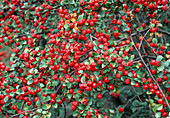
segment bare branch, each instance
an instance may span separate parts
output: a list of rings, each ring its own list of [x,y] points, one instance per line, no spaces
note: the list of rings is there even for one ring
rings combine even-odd
[[[166,31],[159,29],[158,28],[158,32],[164,33],[165,34],[169,36],[170,36],[170,33]]]
[[[131,86],[132,88],[140,101],[141,102],[142,102],[141,98],[140,98],[135,89],[131,84]]]
[[[17,114],[11,116],[10,118],[12,118],[21,114],[29,111],[33,111],[39,109],[41,107],[39,107],[29,110],[27,110]]]
[[[143,39],[144,39],[149,32],[149,30],[148,30],[143,37]],[[143,40],[141,40],[139,47],[139,51],[140,50],[142,43]]]

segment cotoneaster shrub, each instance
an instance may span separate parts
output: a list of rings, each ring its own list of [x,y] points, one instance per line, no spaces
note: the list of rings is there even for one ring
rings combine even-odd
[[[10,55],[9,65],[0,61],[0,116],[3,118],[55,118],[59,117],[68,118],[138,118],[155,118],[170,117],[170,49],[169,44],[170,40],[169,25],[170,11],[169,2],[166,0],[1,0],[0,7],[0,49],[4,45],[9,47],[13,51]]]

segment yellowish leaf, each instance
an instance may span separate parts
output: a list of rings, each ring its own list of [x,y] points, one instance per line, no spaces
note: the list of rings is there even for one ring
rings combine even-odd
[[[70,20],[66,20],[66,23],[70,23]]]
[[[103,89],[103,87],[99,87],[101,88],[102,91]]]
[[[49,109],[51,108],[51,104],[46,104],[48,110]]]
[[[162,34],[158,34],[158,37],[162,37]]]
[[[168,54],[166,54],[166,58],[169,59],[170,59],[170,55]]]
[[[108,9],[104,7],[100,8],[103,10],[107,10]]]
[[[74,22],[75,22],[77,18],[71,18],[71,21]]]
[[[73,30],[76,34],[77,33],[80,32],[79,28],[75,26]]]
[[[150,36],[153,36],[154,33],[150,33]]]

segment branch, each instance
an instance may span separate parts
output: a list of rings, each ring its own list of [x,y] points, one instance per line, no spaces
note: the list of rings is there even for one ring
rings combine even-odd
[[[144,39],[149,32],[149,30],[148,30],[143,37],[143,39]],[[142,43],[143,40],[141,40],[139,47],[139,51],[140,50]]]
[[[137,96],[132,97],[134,98],[129,99],[125,105],[124,104],[124,109],[129,103],[129,102],[136,98]]]
[[[98,39],[96,38],[90,34],[90,39],[93,44],[94,45],[95,45],[92,38]]]
[[[25,102],[23,101],[22,105],[21,106],[21,110],[22,110]]]
[[[150,28],[145,28],[147,29],[144,29],[138,32],[140,32],[141,33],[146,31]],[[117,41],[117,42],[128,38],[126,37],[124,37],[118,40]],[[131,34],[131,36],[134,36],[138,34],[139,33],[135,33]]]
[[[142,102],[141,98],[140,98],[135,89],[131,84],[131,86],[132,88],[140,101],[141,102]]]
[[[56,94],[62,86],[62,84],[60,84],[57,88],[55,92]]]
[[[159,89],[168,107],[170,110],[170,106],[167,99],[162,90],[155,78],[153,76],[151,72],[150,71],[150,70],[143,59],[141,54],[135,45],[134,46],[134,47],[138,54],[141,60],[149,73],[149,74],[154,82],[155,82]],[[134,43],[133,39],[130,33],[130,40]]]
[[[64,118],[66,118],[66,112],[67,114],[66,110],[66,106],[63,101],[64,113]]]
[[[157,58],[153,56],[143,55],[142,55],[143,58],[155,59]],[[133,60],[135,61],[139,59],[141,58],[139,57],[138,57]]]
[[[164,30],[158,29],[158,32],[161,32],[169,36],[170,36],[170,33]]]
[[[154,53],[156,56],[157,54],[154,50],[149,44],[146,40],[144,36],[143,40],[147,43]],[[139,31],[138,33],[141,35],[141,33]]]
[[[38,107],[30,110],[24,111],[22,112],[11,116],[10,118],[17,116],[21,114],[29,111],[33,111],[39,109],[41,107]]]

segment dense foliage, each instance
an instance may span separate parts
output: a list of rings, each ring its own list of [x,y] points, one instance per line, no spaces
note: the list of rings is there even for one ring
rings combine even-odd
[[[170,49],[169,45],[170,39],[169,27],[170,13],[169,1],[165,0],[3,0],[0,4],[0,48],[4,48],[9,47],[12,51],[10,54],[10,62],[0,62],[0,116],[4,118],[50,118],[65,117],[90,118],[155,118],[170,117]],[[7,55],[6,49],[0,56]]]

